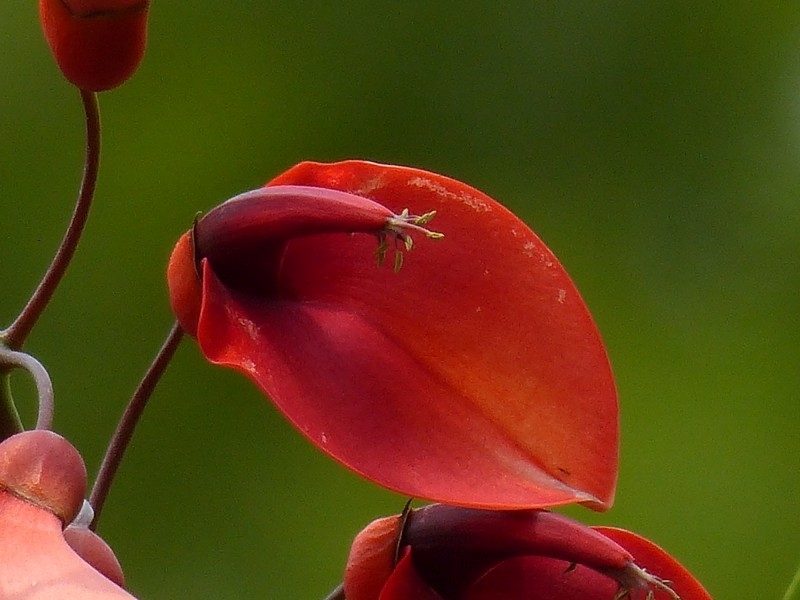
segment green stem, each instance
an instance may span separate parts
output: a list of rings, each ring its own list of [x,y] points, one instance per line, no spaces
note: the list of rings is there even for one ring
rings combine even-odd
[[[174,354],[182,338],[183,332],[177,321],[172,327],[166,339],[148,370],[145,374],[130,400],[118,424],[107,449],[89,497],[89,502],[94,511],[94,518],[90,527],[93,531],[96,528],[101,512],[115,475],[138,422],[152,393]]]
[[[35,291],[15,321],[4,331],[0,332],[0,341],[13,350],[20,350],[33,327],[51,299],[61,280],[75,252],[86,223],[96,186],[100,155],[100,123],[99,110],[96,93],[80,90],[85,115],[86,143],[83,177],[79,194],[72,217],[61,243],[49,267]]]
[[[800,568],[799,566],[792,580],[789,585],[788,589],[784,595],[782,600],[790,600],[795,594],[800,586]]]

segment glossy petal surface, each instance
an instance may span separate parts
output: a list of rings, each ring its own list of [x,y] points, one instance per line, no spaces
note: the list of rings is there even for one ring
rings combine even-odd
[[[618,426],[616,393],[607,357],[595,326],[579,294],[556,258],[524,223],[488,196],[459,182],[424,171],[355,161],[328,165],[302,163],[269,184],[323,187],[373,199],[398,215],[404,208],[415,214],[438,211],[430,227],[445,234],[444,240],[429,240],[419,234],[399,273],[375,265],[376,238],[364,234],[329,233],[291,238],[282,250],[274,293],[259,295],[227,285],[214,270],[213,259],[205,261],[197,338],[208,360],[236,368],[251,377],[305,435],[324,451],[362,475],[400,493],[462,505],[489,507],[540,507],[579,501],[604,509],[612,503],[617,471]],[[254,255],[253,274],[262,272]]]

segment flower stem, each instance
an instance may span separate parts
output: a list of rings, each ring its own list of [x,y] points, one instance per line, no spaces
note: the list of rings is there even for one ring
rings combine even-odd
[[[172,327],[167,337],[159,351],[131,398],[118,424],[107,449],[89,497],[89,501],[94,511],[94,517],[90,529],[95,529],[112,482],[125,451],[131,439],[136,426],[155,387],[174,354],[182,338],[183,331],[176,321]]]
[[[22,431],[23,427],[12,396],[10,384],[10,368],[4,367],[0,369],[0,441]]]
[[[99,110],[96,93],[80,90],[85,115],[86,135],[86,146],[83,176],[78,198],[68,227],[60,245],[49,267],[35,291],[15,321],[4,331],[0,332],[0,340],[13,350],[20,350],[33,327],[55,292],[75,252],[87,220],[96,185],[100,155],[100,123]]]
[[[792,598],[800,587],[800,568],[799,566],[784,595],[782,600],[791,600]]]
[[[335,588],[328,594],[324,600],[347,600],[344,592],[344,585],[340,584]]]
[[[23,352],[12,350],[0,344],[0,371],[6,371],[15,368],[21,368],[28,372],[33,379],[37,390],[38,402],[38,415],[35,429],[50,429],[52,425],[54,406],[53,387],[49,374],[42,364],[34,357]],[[3,385],[6,389],[4,395],[10,403],[9,414],[12,409],[17,421],[13,424],[19,426],[16,432],[12,430],[12,434],[22,430],[22,426],[8,388],[8,382],[4,380]]]

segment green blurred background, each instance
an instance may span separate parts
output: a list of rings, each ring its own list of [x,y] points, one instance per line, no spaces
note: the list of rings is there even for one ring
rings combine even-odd
[[[426,167],[469,182],[516,210],[556,251],[580,287],[606,339],[621,394],[623,439],[618,502],[609,514],[569,511],[588,523],[613,523],[651,537],[689,565],[716,598],[780,598],[800,559],[800,351],[800,3],[592,2],[193,2],[153,0],[148,55],[134,80],[101,98],[104,123],[103,167],[94,211],[72,269],[27,346],[51,371],[58,397],[56,428],[77,444],[93,473],[121,409],[171,324],[162,272],[172,244],[196,212],[258,185],[301,159],[331,160],[354,157]],[[309,446],[244,379],[204,363],[191,340],[183,345],[152,400],[107,503],[100,530],[123,561],[131,590],[145,599],[226,598],[321,599],[339,580],[350,538],[372,518],[401,509],[403,499],[358,480]],[[0,326],[10,322],[40,277],[63,232],[79,180],[83,135],[79,96],[62,80],[41,37],[34,1],[0,3],[0,191]],[[31,385],[20,375],[13,379],[28,419],[33,411]]]

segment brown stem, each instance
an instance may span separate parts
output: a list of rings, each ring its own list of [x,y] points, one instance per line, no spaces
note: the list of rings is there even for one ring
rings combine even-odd
[[[20,350],[33,327],[55,292],[75,252],[87,220],[96,185],[99,168],[100,150],[100,134],[101,130],[98,104],[96,93],[80,90],[85,115],[86,133],[86,146],[83,176],[78,198],[68,227],[60,245],[48,269],[31,297],[15,321],[4,331],[0,333],[0,340],[13,350]]]
[[[90,529],[95,529],[112,482],[125,451],[131,439],[136,426],[155,387],[164,372],[175,352],[184,333],[176,321],[172,327],[167,337],[151,365],[145,374],[130,400],[120,420],[108,446],[89,498],[89,502],[94,510],[94,517]]]

